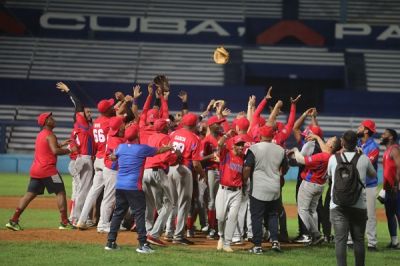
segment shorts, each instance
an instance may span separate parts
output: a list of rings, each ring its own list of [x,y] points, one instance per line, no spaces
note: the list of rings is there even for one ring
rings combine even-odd
[[[57,174],[54,175],[49,177],[43,178],[32,178],[31,176],[30,182],[28,186],[28,190],[26,191],[40,195],[44,194],[44,189],[46,188],[48,193],[50,194],[54,193],[57,194],[61,192],[65,192],[65,188],[61,175],[57,173]]]

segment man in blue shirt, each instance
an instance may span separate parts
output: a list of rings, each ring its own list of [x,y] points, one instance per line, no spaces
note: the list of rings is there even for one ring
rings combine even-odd
[[[137,144],[138,133],[139,129],[137,125],[132,125],[125,130],[125,139],[127,140],[125,144],[120,144],[113,155],[113,159],[118,160],[119,167],[116,184],[116,205],[112,217],[110,231],[108,235],[108,240],[104,250],[114,250],[119,249],[116,240],[119,228],[127,210],[130,208],[133,212],[136,223],[138,236],[139,246],[136,250],[139,253],[152,253],[154,251],[147,242],[146,236],[145,219],[145,214],[146,206],[145,195],[142,189],[142,180],[145,161],[147,157],[151,157],[157,154],[163,153],[172,149],[170,145],[158,149],[147,145]]]

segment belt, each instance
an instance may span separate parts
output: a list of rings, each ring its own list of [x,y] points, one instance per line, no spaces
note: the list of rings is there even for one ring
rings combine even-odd
[[[168,168],[166,169],[159,167],[153,167],[151,168],[153,172],[158,172],[158,170],[160,170],[165,171],[163,172],[167,174],[169,169]]]
[[[240,189],[243,187],[233,187],[225,186],[221,185],[221,188],[225,190],[234,191],[242,190]]]

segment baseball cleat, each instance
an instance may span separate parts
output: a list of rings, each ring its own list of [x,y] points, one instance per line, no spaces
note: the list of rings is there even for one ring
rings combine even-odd
[[[175,244],[189,245],[193,245],[195,243],[185,238],[182,239],[175,239],[171,242]]]
[[[311,241],[311,237],[308,236],[308,235],[302,234],[304,235],[300,235],[293,240],[293,242],[298,243],[309,243]]]
[[[14,231],[19,231],[23,230],[21,226],[20,226],[18,222],[14,222],[11,220],[8,221],[10,222],[5,225],[6,227],[7,228]]]
[[[82,223],[78,222],[76,226],[79,230],[87,230],[89,228],[86,223]]]
[[[214,229],[210,229],[208,236],[207,234],[207,239],[215,239],[216,237],[216,231]]]
[[[252,247],[249,251],[249,252],[255,254],[260,255],[264,252],[263,251],[261,246],[256,246]]]
[[[112,251],[119,250],[120,248],[116,243],[115,241],[108,241],[105,247],[103,248],[108,251]]]
[[[223,251],[230,253],[235,251],[229,246],[223,246]]]
[[[149,254],[155,252],[148,243],[144,243],[146,244],[139,246],[136,250],[136,252],[144,254]]]
[[[147,241],[151,244],[153,244],[159,246],[166,246],[166,244],[164,242],[157,238],[153,237],[149,235],[147,237]]]
[[[60,221],[60,225],[58,229],[61,230],[72,230],[77,228],[70,222],[69,222],[65,224],[61,222]]]
[[[278,241],[274,241],[273,240],[271,249],[276,252],[282,252],[281,248],[280,247],[280,243]]]
[[[218,240],[217,249],[219,251],[223,249],[223,242],[224,242],[222,237]]]

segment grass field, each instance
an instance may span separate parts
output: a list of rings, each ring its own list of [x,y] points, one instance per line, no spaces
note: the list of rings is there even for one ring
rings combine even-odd
[[[120,251],[114,252],[104,252],[103,245],[95,244],[67,243],[55,243],[43,241],[22,242],[12,241],[5,241],[0,239],[0,265],[97,265],[130,265],[134,264],[145,265],[332,265],[336,264],[333,244],[325,244],[319,247],[286,249],[283,254],[276,254],[267,250],[264,255],[259,256],[248,254],[246,250],[236,252],[232,254],[220,253],[213,249],[201,249],[172,246],[165,248],[158,248],[156,253],[149,255],[143,255],[135,253],[133,245],[124,245]],[[371,253],[367,252],[367,265],[397,265],[400,257],[400,252],[383,249],[389,240],[386,223],[380,222],[378,226],[379,252]],[[54,204],[54,210],[27,209],[22,216],[21,223],[26,230],[37,228],[55,228],[59,221],[59,215]],[[25,175],[9,174],[0,174],[0,196],[20,196],[24,194],[29,178]],[[294,202],[295,182],[287,182],[284,191],[284,201],[290,204]],[[5,224],[13,212],[13,209],[0,209],[0,224]],[[297,224],[296,219],[289,219],[288,224],[290,236],[296,236]],[[67,191],[70,192],[71,177],[64,176]],[[353,254],[349,251],[348,256],[349,265],[354,264]],[[0,230],[5,230],[3,226]]]

